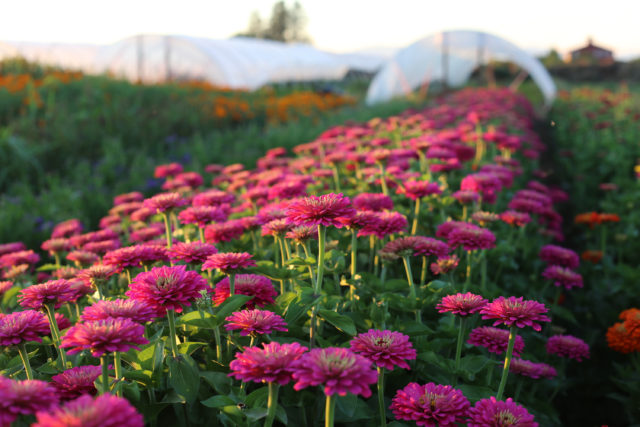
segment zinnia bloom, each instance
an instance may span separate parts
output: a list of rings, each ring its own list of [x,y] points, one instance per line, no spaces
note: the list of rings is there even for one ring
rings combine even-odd
[[[589,346],[582,339],[569,335],[554,335],[548,339],[546,346],[547,353],[551,354],[555,354],[561,357],[565,357],[575,359],[580,362],[584,358],[590,358]]]
[[[231,220],[220,223],[211,224],[205,227],[204,232],[205,239],[207,243],[212,243],[229,242],[242,236],[245,230],[245,225],[242,220],[236,219],[238,220]]]
[[[218,253],[210,255],[204,263],[201,270],[214,269],[218,269],[224,274],[231,274],[247,268],[256,265],[255,261],[252,259],[252,255],[246,252],[236,253],[227,252],[225,253]]]
[[[156,166],[154,173],[154,178],[163,178],[172,177],[179,174],[183,172],[183,167],[180,163],[172,163],[161,165]]]
[[[144,207],[146,207],[160,213],[183,206],[187,204],[187,200],[184,199],[180,194],[175,192],[165,193],[158,194],[148,199],[144,200]]]
[[[474,407],[469,410],[468,427],[503,427],[507,426],[520,427],[538,427],[538,423],[534,422],[534,417],[522,406],[516,403],[510,398],[505,401],[499,401],[492,397],[478,401]]]
[[[393,332],[389,330],[379,330],[371,329],[366,333],[362,333],[358,335],[350,341],[351,350],[362,355],[373,362],[376,366],[392,370],[397,366],[406,369],[411,369],[406,361],[416,359],[416,351],[409,340],[409,336],[398,332]]]
[[[384,211],[376,213],[377,221],[373,223],[369,224],[362,228],[358,234],[358,236],[363,236],[374,235],[381,239],[389,235],[401,232],[406,230],[408,223],[407,218],[399,212]]]
[[[560,265],[572,269],[576,269],[579,265],[579,258],[577,253],[569,249],[554,245],[546,245],[541,248],[539,255],[540,259],[552,265]]]
[[[13,287],[13,282],[9,281],[0,281],[0,298],[10,289]]]
[[[538,322],[549,322],[550,320],[545,314],[548,310],[543,304],[533,300],[525,300],[521,297],[517,298],[513,296],[507,298],[500,296],[480,310],[483,319],[495,319],[494,326],[501,324],[508,326],[516,325],[519,329],[528,326],[537,331],[541,331],[541,326]]]
[[[449,385],[437,385],[431,382],[424,385],[412,382],[397,392],[390,407],[395,417],[402,420],[413,421],[419,426],[430,426],[453,427],[465,420],[470,403],[460,390],[455,389]]]
[[[85,308],[81,316],[81,321],[90,321],[101,320],[111,318],[127,318],[132,320],[137,323],[144,323],[155,319],[158,315],[157,310],[145,302],[134,299],[116,299],[111,301],[101,300]]]
[[[230,362],[229,367],[232,372],[228,375],[245,382],[251,381],[258,382],[273,382],[283,385],[287,384],[292,380],[293,368],[293,362],[300,358],[308,349],[295,342],[288,344],[281,344],[274,341],[268,344],[264,343],[263,348],[253,347],[246,347],[242,353],[236,353],[236,358]]]
[[[333,226],[340,228],[344,225],[337,219],[340,217],[348,217],[355,214],[355,210],[351,205],[350,199],[341,193],[331,193],[321,196],[311,196],[292,201],[286,209],[287,218],[295,225],[316,225]]]
[[[632,331],[630,331],[625,327],[624,323],[619,322],[614,324],[607,330],[606,337],[608,346],[615,351],[626,354],[636,351],[636,352],[640,352],[640,339],[632,335]]]
[[[547,279],[553,281],[554,285],[558,287],[563,286],[568,290],[575,287],[582,288],[583,286],[583,279],[581,275],[568,268],[557,265],[550,265],[542,272],[542,276]]]
[[[72,219],[65,221],[58,224],[54,227],[50,238],[67,238],[73,235],[76,235],[82,232],[83,228],[82,223],[77,219]]]
[[[380,211],[393,209],[393,203],[392,199],[388,196],[381,193],[361,193],[354,197],[353,202],[353,206],[357,209],[361,211]]]
[[[236,312],[224,319],[229,323],[225,325],[225,329],[230,330],[240,330],[240,335],[245,336],[249,335],[256,336],[254,335],[270,334],[275,331],[288,331],[286,323],[282,317],[270,311],[264,310],[255,309],[251,310],[244,310]]]
[[[58,404],[57,391],[46,382],[38,380],[30,380],[16,381],[0,376],[0,426],[9,426],[18,416],[34,414],[38,411],[46,410]]]
[[[500,214],[500,219],[504,222],[512,226],[523,227],[531,221],[531,217],[527,213],[523,212],[518,212],[513,210],[509,210]]]
[[[312,239],[318,239],[318,234],[317,227],[309,226],[297,226],[288,231],[285,236],[286,238],[294,240],[297,244],[304,244],[307,240]]]
[[[79,323],[69,329],[62,338],[60,347],[70,349],[67,353],[72,354],[85,350],[89,350],[94,357],[102,357],[105,353],[118,352],[125,352],[132,348],[139,350],[138,345],[148,344],[148,340],[144,338],[144,328],[141,324],[136,323],[129,319],[121,318],[116,319],[110,318],[105,320],[90,321]]]
[[[26,246],[21,242],[12,242],[8,243],[0,244],[0,256],[10,253],[26,250]]]
[[[31,310],[24,310],[26,311],[14,312],[0,317],[0,346],[6,346],[17,345],[26,342],[33,341],[42,342],[41,337],[48,335],[50,331],[48,321],[46,317],[42,312]]]
[[[88,395],[84,395],[57,408],[48,412],[37,412],[37,420],[32,427],[61,427],[65,426],[100,427],[144,427],[144,419],[130,403],[127,399],[121,398],[108,393],[94,398]]]
[[[338,395],[344,396],[349,392],[356,395],[361,395],[366,398],[371,396],[370,385],[377,382],[378,376],[377,370],[372,367],[372,362],[366,358],[357,354],[346,348],[330,347],[326,348],[316,348],[305,354],[293,362],[293,378],[296,382],[293,388],[298,391],[310,386],[324,385],[324,392],[326,396]]]
[[[459,293],[443,297],[440,303],[436,307],[439,313],[451,312],[460,316],[466,316],[478,312],[489,302],[481,296],[468,292],[463,294]]]
[[[459,246],[463,246],[464,250],[469,251],[483,249],[490,249],[495,247],[496,236],[489,230],[478,227],[472,227],[468,226],[455,229],[448,234],[448,243],[452,248],[456,248]]]
[[[443,192],[440,188],[438,183],[426,181],[405,181],[397,190],[397,194],[403,194],[410,199],[415,200],[432,195],[440,194]]]
[[[68,280],[62,279],[48,281],[42,284],[38,284],[30,286],[22,290],[18,296],[21,306],[36,309],[42,309],[45,304],[53,304],[56,309],[60,307],[63,303],[75,300],[75,292]]]
[[[66,260],[73,261],[78,267],[84,266],[88,266],[93,264],[99,261],[99,256],[92,252],[88,251],[80,250],[69,252],[66,256]]]
[[[94,385],[95,380],[101,375],[101,366],[80,366],[69,369],[60,374],[52,376],[51,383],[58,391],[62,400],[69,400],[74,399],[84,394],[90,394],[95,395],[97,391]]]
[[[194,206],[216,206],[234,203],[235,197],[233,194],[219,190],[213,189],[198,194],[193,197],[192,204]]]
[[[459,258],[455,255],[440,257],[433,263],[431,263],[430,268],[434,275],[446,274],[458,267],[459,262]]]
[[[507,349],[509,338],[509,330],[486,326],[476,328],[471,331],[467,343],[469,344],[486,348],[489,352],[497,354],[505,354]],[[514,343],[513,354],[514,357],[519,357],[523,350],[525,345],[523,338],[519,335],[516,335]]]
[[[170,267],[166,266],[152,268],[149,272],[142,272],[135,277],[130,285],[130,290],[125,293],[130,298],[144,302],[159,312],[171,309],[181,313],[183,305],[189,306],[191,300],[200,297],[202,291],[207,289],[207,282],[201,275],[194,271],[187,271],[184,265]]]
[[[32,250],[22,250],[24,251],[13,252],[0,256],[0,267],[6,267],[6,268],[14,266],[23,265],[21,264],[34,265],[40,261],[40,256]]]
[[[252,309],[256,306],[261,307],[274,303],[274,298],[278,295],[270,279],[264,276],[252,274],[237,274],[235,277],[235,294],[239,294],[252,296],[254,297],[245,304],[248,309]],[[213,300],[216,305],[219,305],[227,299],[230,295],[230,285],[229,278],[225,277],[215,285]]]
[[[551,378],[557,376],[557,371],[550,365],[543,363],[538,363],[527,360],[517,358],[513,358],[508,371],[535,379],[546,378]]]
[[[204,263],[209,256],[218,252],[217,248],[214,245],[197,241],[189,243],[180,242],[175,244],[168,251],[170,257],[174,262],[181,261],[191,264],[199,264]]]
[[[227,220],[228,212],[224,207],[214,206],[192,206],[180,212],[178,216],[179,221],[183,224],[196,224],[198,227],[203,228],[210,222],[222,222]]]

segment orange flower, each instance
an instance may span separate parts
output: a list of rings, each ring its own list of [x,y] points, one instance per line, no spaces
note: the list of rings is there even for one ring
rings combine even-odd
[[[607,330],[606,337],[609,347],[615,351],[620,352],[625,354],[640,350],[640,339],[633,337],[626,328],[623,323],[616,323]]]
[[[583,260],[588,261],[594,264],[595,264],[599,263],[603,256],[603,255],[602,251],[594,250],[587,250],[583,252],[582,251],[581,258]]]
[[[597,225],[608,222],[619,222],[620,220],[619,216],[616,214],[601,213],[593,212],[586,212],[588,213],[583,213],[576,216],[574,222],[577,224],[586,224],[592,229]]]

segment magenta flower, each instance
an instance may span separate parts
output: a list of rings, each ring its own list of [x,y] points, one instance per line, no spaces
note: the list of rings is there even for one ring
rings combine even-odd
[[[516,326],[520,328],[527,326],[531,327],[538,332],[542,329],[538,322],[550,322],[550,320],[545,314],[548,310],[543,304],[533,300],[525,300],[521,297],[517,298],[513,296],[506,298],[501,296],[485,306],[479,313],[483,314],[482,319],[495,319],[494,326],[501,324],[508,326]]]
[[[361,193],[354,197],[353,201],[353,205],[357,210],[362,211],[373,211],[377,212],[380,211],[393,209],[393,203],[392,199],[388,196],[384,194],[380,193]]]
[[[214,245],[197,241],[189,243],[180,242],[173,245],[171,249],[168,250],[169,256],[174,262],[181,261],[191,264],[200,264],[205,262],[208,256],[218,253],[217,249]]]
[[[183,206],[187,204],[187,200],[182,197],[179,193],[173,192],[168,193],[161,193],[154,196],[150,198],[144,200],[144,207],[151,209],[155,212],[161,213],[170,210]]]
[[[192,201],[192,206],[217,206],[234,203],[235,199],[234,195],[230,193],[214,189],[213,189],[195,195]]]
[[[512,226],[523,227],[531,221],[531,217],[527,213],[514,211],[515,210],[509,210],[500,214],[500,219],[504,222]]]
[[[312,239],[318,239],[318,232],[317,227],[309,226],[297,226],[288,231],[285,236],[286,238],[294,240],[297,244],[304,244],[307,240]]]
[[[242,236],[245,230],[245,223],[241,220],[231,220],[220,223],[209,224],[204,230],[204,234],[206,242],[211,243],[229,242]]]
[[[136,323],[129,319],[120,318],[116,319],[110,318],[105,320],[88,321],[83,323],[79,323],[69,329],[62,338],[61,348],[69,348],[68,354],[77,353],[84,350],[89,350],[94,357],[102,357],[105,353],[116,352],[125,352],[132,348],[139,349],[138,345],[148,344],[148,340],[144,338],[144,328],[141,324]]]
[[[376,366],[392,370],[397,366],[406,369],[410,369],[409,364],[405,361],[416,359],[417,354],[410,341],[408,336],[399,332],[393,332],[389,330],[380,330],[370,329],[368,332],[360,334],[350,341],[351,350],[356,353],[360,354],[373,362]]]
[[[192,206],[180,212],[177,217],[182,224],[194,224],[203,229],[208,223],[214,222],[222,222],[227,220],[228,214],[228,210],[223,206]]]
[[[158,315],[157,310],[145,302],[134,299],[116,299],[109,301],[101,300],[85,308],[81,316],[81,321],[93,321],[111,318],[127,318],[137,323],[144,323],[155,319]]]
[[[69,400],[74,399],[84,394],[90,394],[95,395],[97,391],[94,385],[95,380],[101,375],[101,366],[80,366],[69,369],[60,374],[53,376],[50,383],[56,388],[62,400]]]
[[[52,255],[56,253],[64,252],[68,251],[70,247],[70,243],[68,239],[64,238],[56,238],[47,240],[41,244],[41,249],[48,252]]]
[[[539,258],[551,265],[560,265],[572,269],[576,269],[579,265],[580,262],[578,254],[572,250],[555,245],[544,245],[539,252]]]
[[[32,427],[56,427],[71,426],[94,427],[144,427],[144,419],[126,399],[109,394],[94,397],[85,395],[47,412],[41,411],[37,413],[37,420]]]
[[[538,423],[534,422],[534,417],[522,406],[516,403],[510,398],[505,401],[498,401],[494,396],[478,401],[475,406],[468,411],[469,418],[467,422],[468,427],[503,427],[507,426],[518,427],[538,427]]]
[[[256,265],[255,261],[252,259],[252,255],[246,252],[236,253],[226,252],[228,253],[218,253],[210,255],[204,263],[201,270],[214,269],[218,269],[224,274],[233,274],[252,266]]]
[[[249,311],[248,309],[233,313],[224,319],[229,323],[225,325],[225,329],[230,330],[240,330],[240,335],[244,336],[251,335],[253,336],[265,334],[270,334],[275,331],[288,331],[286,323],[282,317],[270,311],[254,309]]]
[[[77,219],[71,219],[66,221],[65,221],[58,224],[54,227],[51,236],[53,238],[61,238],[59,237],[67,238],[71,236],[76,235],[81,233],[83,229],[82,223]]]
[[[151,225],[151,226],[138,229],[130,233],[129,240],[132,242],[143,243],[158,237],[164,234],[164,226],[160,227],[155,224]]]
[[[228,375],[245,382],[251,381],[258,382],[273,382],[283,385],[287,384],[293,379],[292,375],[294,371],[293,362],[300,358],[308,349],[295,342],[288,344],[281,344],[276,342],[272,342],[268,344],[263,344],[263,348],[255,347],[246,347],[242,353],[236,353],[236,358],[230,362],[229,367],[232,372]]]
[[[21,306],[36,309],[41,309],[47,304],[53,304],[56,309],[60,307],[63,303],[75,300],[75,292],[68,280],[62,279],[48,281],[44,283],[30,286],[20,291],[18,297]]]
[[[434,238],[426,237],[422,236],[418,236],[418,242],[415,248],[415,256],[435,256],[439,258],[447,256],[451,250],[448,244]]]
[[[13,287],[13,282],[9,281],[0,281],[0,297],[2,297],[7,291]]]
[[[426,181],[405,181],[397,190],[397,194],[403,194],[410,199],[415,200],[432,195],[440,194],[443,192],[440,188],[438,183]]]
[[[261,236],[280,236],[285,234],[289,231],[294,227],[287,219],[283,218],[279,218],[270,221],[262,226]]]
[[[37,380],[30,380],[16,381],[0,376],[0,426],[9,426],[18,416],[34,414],[39,411],[47,410],[55,406],[58,402],[57,391],[46,382]]]
[[[341,193],[331,193],[320,196],[312,196],[306,197],[292,201],[286,209],[287,218],[292,223],[296,225],[314,225],[333,226],[340,228],[344,225],[337,219],[340,217],[348,217],[355,214],[355,210],[351,205],[350,199]]]
[[[14,312],[0,317],[0,346],[5,346],[18,345],[25,342],[33,341],[42,342],[42,337],[50,333],[48,321],[46,317],[42,312],[31,310],[24,310],[26,311]]]
[[[583,279],[581,275],[568,268],[563,267],[559,265],[548,265],[542,273],[542,276],[547,279],[552,281],[556,287],[564,286],[565,289],[569,290],[575,287],[582,288],[583,286]]]
[[[439,257],[435,262],[431,263],[430,268],[434,275],[446,274],[457,268],[459,262],[459,258],[455,255],[451,255],[449,256]]]
[[[159,165],[155,167],[154,174],[154,178],[163,178],[172,177],[179,174],[183,172],[183,166],[178,163],[168,163],[170,164]]]
[[[254,297],[245,304],[248,309],[252,309],[257,306],[262,307],[266,305],[274,303],[274,298],[278,295],[270,279],[262,275],[248,274],[237,274],[235,277],[235,287],[234,294],[240,294]],[[230,285],[229,278],[225,277],[216,284],[214,292],[213,301],[215,305],[219,305],[227,299],[230,295]]]
[[[94,253],[89,251],[79,250],[74,251],[70,252],[65,256],[67,260],[75,262],[79,266],[89,266],[99,261],[99,257]]]
[[[436,307],[439,313],[451,312],[460,316],[466,316],[478,312],[489,302],[481,296],[468,292],[463,294],[459,293],[443,297],[440,303]]]
[[[590,353],[589,346],[582,339],[569,335],[554,335],[547,340],[546,347],[547,353],[554,354],[559,356],[577,360],[579,362],[581,362],[583,358],[590,358]]]
[[[144,198],[143,194],[139,192],[128,192],[130,193],[121,194],[114,197],[113,202],[114,206],[134,202],[143,202]]]
[[[473,224],[466,222],[449,220],[439,225],[436,230],[436,237],[445,239],[449,239],[449,234],[455,230],[468,227],[475,228],[480,228]]]
[[[270,187],[268,191],[268,200],[279,199],[291,199],[304,196],[307,194],[306,189],[307,183],[301,180],[297,179],[290,179],[277,183]]]
[[[489,172],[480,172],[468,175],[462,179],[460,187],[461,190],[468,190],[477,192],[481,194],[482,200],[483,202],[491,204],[495,202],[498,192],[500,192],[502,188],[502,183],[496,174]]]
[[[184,305],[189,306],[191,300],[200,297],[201,292],[208,289],[207,282],[201,275],[194,271],[187,271],[184,265],[170,267],[166,266],[152,268],[149,272],[142,272],[135,277],[130,285],[130,290],[125,293],[129,298],[144,302],[160,313],[170,310],[181,312]]]
[[[338,395],[344,396],[349,392],[356,395],[361,395],[366,398],[371,396],[370,385],[377,382],[378,374],[371,361],[345,348],[330,347],[326,348],[315,348],[292,363],[293,371],[292,377],[296,382],[293,388],[298,391],[310,386],[324,385],[324,392],[326,396]]]
[[[489,230],[473,226],[469,226],[465,227],[461,227],[453,230],[447,236],[449,246],[456,248],[459,246],[463,246],[464,250],[468,251],[484,249],[490,249],[495,247],[496,236]]]
[[[147,243],[113,250],[106,253],[103,258],[103,262],[105,265],[116,266],[121,269],[131,267],[139,267],[144,264],[148,264],[159,261],[165,262],[169,260],[168,252],[165,248],[151,245]]]
[[[403,236],[405,237],[400,237],[386,243],[380,251],[397,257],[420,255],[422,255],[417,253],[418,248],[421,248],[424,254],[428,251],[427,245],[429,244],[422,240],[428,238],[420,236]],[[448,253],[448,246],[447,251]]]
[[[557,376],[557,371],[550,365],[543,363],[537,363],[527,360],[517,358],[513,358],[511,362],[509,369],[510,372],[535,379],[544,378],[552,378]]]
[[[21,242],[12,242],[8,243],[0,244],[0,256],[10,253],[22,251],[26,250],[26,246]]]
[[[462,423],[466,417],[470,404],[468,400],[460,390],[455,389],[449,385],[437,385],[431,382],[424,385],[412,382],[397,392],[390,407],[397,419],[413,421],[419,426],[430,426],[455,427],[458,423]]]
[[[480,199],[480,195],[476,191],[470,190],[460,190],[453,193],[452,196],[460,203],[464,205],[470,204],[476,202]]]
[[[489,352],[497,354],[504,354],[507,350],[509,339],[509,330],[486,326],[476,328],[471,331],[467,343],[469,344],[486,348]],[[521,355],[525,345],[523,338],[517,334],[514,343],[513,356],[518,357]]]
[[[22,250],[24,251],[13,252],[5,254],[0,257],[0,267],[4,267],[7,268],[23,264],[32,265],[37,264],[40,260],[40,256],[32,250]]]
[[[358,236],[363,236],[374,235],[381,239],[389,235],[402,232],[406,230],[408,223],[407,218],[399,212],[391,212],[385,211],[385,212],[376,212],[377,221],[362,228],[358,234]]]

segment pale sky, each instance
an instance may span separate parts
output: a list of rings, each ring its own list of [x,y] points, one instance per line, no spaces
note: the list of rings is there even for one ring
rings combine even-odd
[[[332,51],[344,52],[374,47],[403,47],[423,37],[442,30],[461,29],[481,30],[501,36],[521,47],[533,52],[542,52],[554,47],[563,52],[582,45],[590,35],[598,45],[612,49],[617,57],[626,58],[640,56],[640,0],[540,0],[534,1],[498,0],[300,0],[308,18],[307,30],[316,47]],[[246,28],[251,12],[257,9],[264,18],[268,17],[274,0],[113,0],[107,1],[79,0],[0,0],[0,40],[107,44],[132,35],[142,33],[182,34],[210,38],[226,38]]]

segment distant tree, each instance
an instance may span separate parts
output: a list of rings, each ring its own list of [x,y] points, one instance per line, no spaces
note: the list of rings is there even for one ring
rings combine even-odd
[[[307,18],[300,4],[297,0],[289,8],[284,0],[279,0],[273,6],[269,20],[266,26],[258,12],[254,11],[250,17],[248,26],[246,31],[238,34],[240,36],[252,37],[275,40],[285,42],[310,42],[310,38],[306,34],[305,28],[307,23]]]
[[[547,54],[539,58],[538,59],[542,62],[545,67],[552,67],[561,65],[564,63],[560,55],[557,50],[553,49],[551,49]]]

